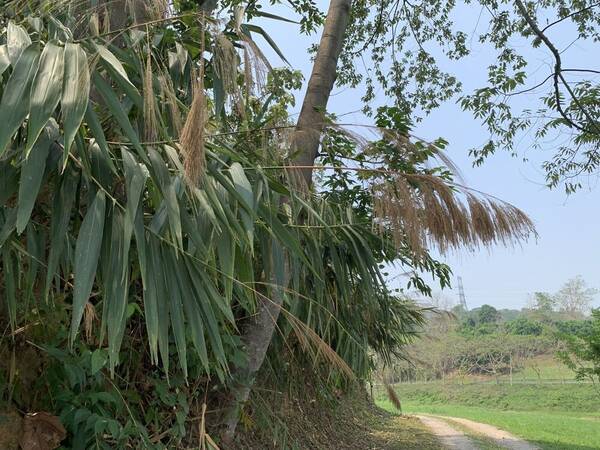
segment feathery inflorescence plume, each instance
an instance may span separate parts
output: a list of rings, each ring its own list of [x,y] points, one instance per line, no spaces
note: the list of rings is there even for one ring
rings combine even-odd
[[[390,233],[397,247],[407,244],[415,253],[422,253],[424,249],[432,245],[444,252],[451,248],[465,247],[470,249],[497,244],[510,245],[523,240],[535,233],[534,225],[527,215],[513,205],[473,191],[463,186],[451,183],[437,176],[420,174],[398,174],[394,176],[392,181],[388,180],[374,185],[372,189],[375,213],[380,231]]]
[[[384,381],[384,387],[385,385],[387,395],[389,399],[396,409],[401,413],[402,411],[401,402],[397,394],[391,385],[386,381]]]
[[[215,72],[219,77],[223,85],[223,88],[226,93],[233,96],[237,96],[238,92],[237,76],[238,58],[237,53],[233,44],[222,32],[216,35],[214,42],[214,58],[213,62]]]
[[[198,185],[205,168],[205,153],[204,149],[205,141],[205,134],[204,130],[207,116],[207,109],[203,78],[203,71],[200,70],[194,82],[193,91],[192,103],[182,130],[180,140],[180,144],[184,159],[185,176],[192,185]]]
[[[201,58],[200,67],[192,82],[192,103],[180,136],[180,145],[184,160],[184,169],[185,175],[189,183],[194,186],[199,183],[205,168],[206,163],[205,156],[205,128],[208,116],[207,111],[206,97],[204,89],[204,61],[205,21],[203,18],[202,23],[201,52]]]
[[[143,105],[144,127],[144,136],[145,140],[151,142],[157,139],[158,124],[153,83],[153,77],[151,60],[152,60],[151,50],[149,48],[148,52],[143,83],[144,101]]]

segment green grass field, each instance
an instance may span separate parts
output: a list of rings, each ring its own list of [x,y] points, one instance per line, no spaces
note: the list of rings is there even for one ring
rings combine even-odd
[[[399,384],[394,387],[402,400],[411,404],[436,405],[452,404],[501,410],[524,411],[571,412],[589,414],[600,413],[600,390],[590,384],[518,384],[472,383],[468,384],[446,383],[417,383],[413,384]]]
[[[600,450],[600,394],[592,385],[570,384],[499,384],[454,384],[428,383],[426,384],[403,384],[394,386],[402,402],[404,413],[425,413],[466,418],[476,421],[497,426],[538,445],[545,450]],[[383,408],[392,411],[394,406],[381,394],[377,403]]]
[[[562,381],[560,380],[569,381],[574,380],[574,372],[565,365],[559,362],[551,355],[543,355],[531,359],[525,362],[523,369],[513,375],[513,381],[528,381],[535,382],[541,380],[546,381],[551,380]],[[505,375],[500,378],[504,380],[509,380],[509,375]]]

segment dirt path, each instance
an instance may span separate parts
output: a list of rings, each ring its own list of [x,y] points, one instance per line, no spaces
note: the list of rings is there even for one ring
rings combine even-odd
[[[480,450],[462,431],[450,426],[446,421],[436,417],[426,416],[416,416],[436,435],[444,446],[448,449],[471,450]]]
[[[417,416],[421,421],[431,429],[433,433],[437,435],[445,446],[451,449],[457,448],[469,450],[473,449],[477,450],[477,446],[471,441],[465,433],[454,428],[451,423],[453,423],[467,429],[492,441],[496,444],[504,448],[511,450],[539,450],[539,448],[505,431],[491,425],[475,422],[467,419],[451,417],[427,416]]]
[[[448,418],[453,422],[457,423],[465,427],[494,441],[499,445],[511,450],[539,450],[537,447],[524,440],[494,426],[476,422],[462,418]]]

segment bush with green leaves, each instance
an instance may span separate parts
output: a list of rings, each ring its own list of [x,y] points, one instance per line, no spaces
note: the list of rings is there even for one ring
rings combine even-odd
[[[566,348],[558,352],[559,359],[575,372],[576,378],[581,381],[585,380],[593,382],[596,386],[600,381],[600,309],[593,309],[589,328],[578,334],[560,333],[559,337]]]

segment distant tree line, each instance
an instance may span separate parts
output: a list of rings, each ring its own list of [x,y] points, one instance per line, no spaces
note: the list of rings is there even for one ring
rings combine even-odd
[[[535,292],[529,305],[521,310],[499,309],[486,304],[468,311],[459,305],[453,307],[438,296],[432,301],[438,308],[429,314],[427,326],[423,333],[423,338],[408,347],[407,361],[398,361],[387,368],[385,375],[389,381],[399,382],[444,380],[449,377],[463,379],[467,376],[482,376],[495,378],[498,382],[502,375],[512,382],[512,375],[524,368],[526,361],[533,368],[532,359],[541,355],[555,356],[574,371],[578,380],[596,380],[600,379],[600,310],[590,309],[597,290],[587,287],[581,276],[568,281],[557,293]]]
[[[537,292],[533,294],[528,306],[520,311],[507,309],[499,310],[490,305],[485,304],[480,307],[467,311],[459,305],[452,308],[452,312],[457,318],[459,322],[458,332],[465,335],[476,335],[491,334],[500,332],[524,336],[530,335],[539,336],[545,333],[557,332],[580,336],[588,333],[591,328],[590,314],[595,296],[599,292],[595,289],[588,286],[581,276],[569,280],[555,293]]]

